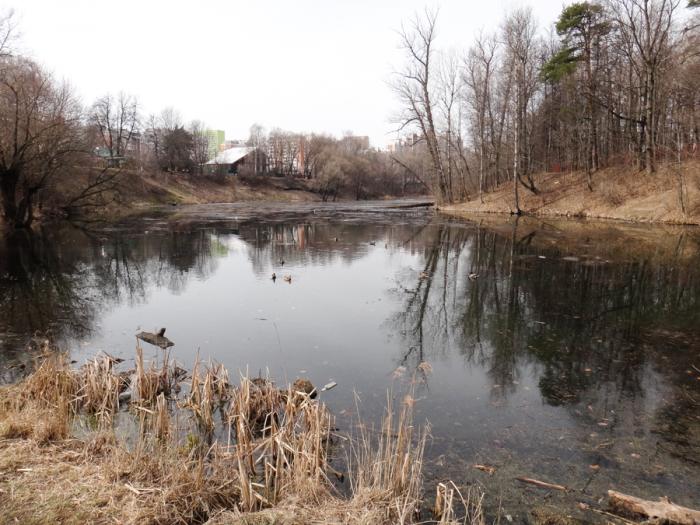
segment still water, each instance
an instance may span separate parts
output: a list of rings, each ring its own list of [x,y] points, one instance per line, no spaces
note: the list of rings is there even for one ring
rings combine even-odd
[[[34,333],[48,334],[79,363],[101,351],[132,360],[137,331],[166,327],[176,360],[189,367],[197,356],[225,364],[232,375],[268,373],[282,385],[303,375],[319,387],[332,381],[339,385],[321,396],[343,425],[350,425],[357,394],[364,417],[376,421],[381,417],[389,389],[397,400],[412,390],[417,422],[431,424],[426,466],[428,484],[447,479],[485,487],[488,507],[517,518],[527,506],[556,505],[577,512],[576,502],[594,502],[610,488],[652,500],[664,495],[681,504],[700,508],[700,234],[698,230],[498,219],[459,221],[424,210],[391,209],[391,204],[342,205],[212,205],[165,212],[115,225],[78,228],[67,224],[0,237],[0,381],[18,380],[32,361],[25,345]],[[571,493],[551,493],[515,482],[518,475],[569,486]],[[497,468],[493,477],[472,467],[481,463]]]

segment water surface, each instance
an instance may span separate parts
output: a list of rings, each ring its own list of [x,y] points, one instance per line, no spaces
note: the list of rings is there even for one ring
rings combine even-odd
[[[432,433],[427,452],[426,474],[430,483],[449,478],[462,485],[478,484],[487,490],[489,508],[522,518],[528,505],[555,505],[577,512],[577,501],[595,501],[611,488],[650,499],[665,495],[682,504],[700,508],[700,251],[698,230],[494,219],[464,222],[439,216],[430,211],[397,209],[377,203],[361,205],[217,205],[169,211],[116,225],[82,228],[64,224],[0,237],[0,379],[18,380],[32,361],[25,344],[36,333],[48,333],[80,363],[102,351],[131,360],[137,331],[166,327],[177,360],[189,367],[198,356],[224,363],[232,373],[270,373],[281,385],[303,375],[319,387],[333,380],[339,385],[322,396],[342,425],[350,426],[357,393],[365,417],[376,422],[381,416],[388,388],[399,402],[411,391],[418,422],[430,421]],[[518,475],[571,486],[573,493],[551,493],[517,484]],[[498,469],[492,477],[471,465],[488,464]]]

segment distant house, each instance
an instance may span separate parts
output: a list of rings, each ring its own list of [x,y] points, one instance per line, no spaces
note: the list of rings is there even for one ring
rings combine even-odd
[[[216,172],[236,175],[245,169],[246,172],[258,174],[266,172],[267,163],[267,157],[265,153],[253,147],[240,146],[227,149],[218,154],[214,159],[206,163],[207,170],[211,173]]]

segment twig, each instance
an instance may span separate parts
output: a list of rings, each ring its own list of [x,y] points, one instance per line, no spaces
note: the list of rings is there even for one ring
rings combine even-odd
[[[515,479],[521,482],[533,485],[542,488],[563,491],[568,491],[569,489],[562,485],[550,483],[531,478],[523,477],[516,477]]]

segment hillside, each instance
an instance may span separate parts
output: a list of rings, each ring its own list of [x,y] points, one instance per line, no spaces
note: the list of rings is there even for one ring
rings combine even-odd
[[[227,177],[220,180],[210,177],[180,173],[170,173],[127,170],[119,173],[115,200],[106,206],[86,208],[91,213],[97,213],[103,216],[120,216],[136,212],[153,206],[166,205],[224,203],[247,201],[297,202],[317,201],[321,198],[312,192],[305,180],[277,177],[261,177],[250,180],[242,180],[236,177]],[[63,202],[86,186],[91,172],[83,168],[76,168],[70,180],[64,180],[56,190],[59,195],[58,202]]]
[[[539,194],[535,194],[524,188],[520,188],[520,208],[526,214],[538,216],[558,216],[609,219],[636,222],[680,224],[700,224],[700,161],[690,161],[681,165],[680,169],[674,164],[660,166],[656,174],[650,175],[632,168],[607,168],[596,173],[593,178],[593,192],[588,191],[584,172],[538,174],[534,178]],[[483,213],[513,213],[514,209],[512,181],[499,186],[495,191],[483,195],[483,203],[477,196],[464,203],[441,206],[441,211],[460,216]],[[680,204],[679,171],[683,176],[686,213],[682,212]]]

